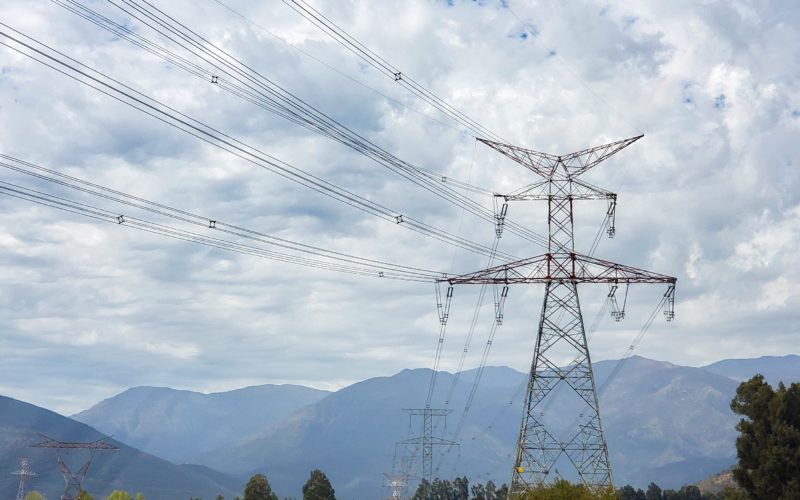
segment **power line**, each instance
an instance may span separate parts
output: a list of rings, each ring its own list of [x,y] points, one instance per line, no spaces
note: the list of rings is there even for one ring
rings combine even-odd
[[[411,281],[430,282],[443,273],[409,266],[405,266],[331,250],[292,241],[212,219],[124,193],[15,159],[1,154],[0,166],[94,196],[217,232],[296,252],[292,254],[270,250],[221,238],[211,237],[195,232],[151,221],[116,211],[58,196],[5,181],[0,181],[0,194],[69,212],[109,223],[128,226],[147,232],[243,254],[311,267],[373,277]],[[25,168],[49,173],[49,176]],[[297,254],[312,255],[313,259]]]
[[[290,42],[284,38],[271,31],[234,8],[220,0],[210,0],[236,16],[272,37],[325,67],[354,83],[402,107],[420,115],[436,123],[454,130],[459,130],[457,127],[433,117],[426,113],[408,105],[401,101],[388,95],[377,89],[363,82],[357,78],[341,70],[308,52],[297,45]]]
[[[113,0],[108,1],[124,12],[182,48],[213,68],[205,68],[155,43],[74,0],[51,0],[66,9],[205,81],[211,82],[221,89],[299,125],[351,148],[435,195],[468,211],[486,221],[491,221],[492,214],[490,210],[455,189],[493,195],[491,191],[456,180],[435,172],[415,166],[398,158],[301,99],[226,51],[210,42],[164,12],[154,7],[150,8],[132,1],[121,0],[128,8]],[[514,222],[509,220],[509,230],[532,242],[546,246],[546,238]]]
[[[198,215],[163,204],[151,201],[49,169],[2,154],[0,154],[0,167],[8,169],[84,193],[194,225],[211,229],[275,246],[300,252],[333,259],[339,261],[366,265],[378,268],[431,275],[443,274],[434,271],[413,267],[396,265],[380,260],[366,258],[347,253],[330,250],[315,246],[292,241],[288,239],[274,236],[221,221],[211,217]]]
[[[266,153],[141,93],[5,24],[0,21],[0,25],[17,34],[16,36],[0,30],[0,35],[7,39],[0,44],[10,49],[154,118],[257,166],[364,212],[449,244],[457,246],[478,254],[489,255],[492,249],[432,226],[333,184]],[[500,257],[504,259],[514,259],[511,255],[503,253]]]
[[[329,36],[335,41],[377,70],[441,112],[452,120],[460,124],[478,136],[493,138],[497,140],[503,140],[501,137],[462,112],[417,82],[352,36],[323,14],[315,9],[303,0],[283,0],[284,3],[297,13]]]

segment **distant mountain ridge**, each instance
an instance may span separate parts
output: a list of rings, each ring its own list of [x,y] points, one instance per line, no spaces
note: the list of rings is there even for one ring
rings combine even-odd
[[[210,394],[162,387],[138,387],[129,389],[86,410],[73,415],[74,419],[88,424],[125,442],[132,443],[143,450],[177,463],[191,463],[194,457],[239,439],[257,430],[277,422],[304,406],[314,403],[327,396],[328,392],[297,385],[273,385],[269,384]]]
[[[757,373],[764,375],[766,381],[774,386],[783,381],[787,383],[798,381],[798,374],[800,374],[800,356],[794,354],[785,356],[767,356],[749,359],[727,359],[701,367],[708,371],[729,377],[737,381],[742,381],[750,378]]]
[[[219,493],[229,498],[242,492],[245,480],[237,476],[221,473],[202,466],[179,466],[157,457],[142,452],[118,441],[110,440],[120,450],[100,453],[92,462],[84,487],[98,498],[103,498],[116,488],[142,492],[148,500],[169,500],[194,497],[215,498]],[[29,482],[29,488],[44,492],[49,498],[59,498],[64,489],[64,481],[57,469],[55,452],[44,449],[32,448],[28,446],[43,439],[36,433],[43,433],[60,441],[88,442],[102,439],[104,435],[87,425],[39,407],[7,397],[0,396],[0,484],[0,498],[15,498],[19,479],[9,473],[19,468],[18,457],[29,457],[31,469],[39,476]],[[84,453],[72,451],[62,456],[68,465],[75,472],[88,458]]]
[[[183,470],[214,473],[218,470],[244,478],[255,472],[267,473],[278,495],[297,495],[311,468],[323,468],[342,498],[380,498],[383,473],[391,469],[396,443],[416,432],[403,408],[423,407],[431,372],[427,369],[406,369],[392,376],[367,379],[332,393],[295,386],[261,386],[211,395],[161,388],[134,388],[106,400],[75,416],[97,423],[102,430],[144,449],[162,449],[176,460],[203,464],[215,468],[211,472],[199,466],[183,466]],[[734,461],[735,423],[739,420],[728,408],[739,380],[764,372],[768,380],[800,381],[800,357],[794,355],[743,360],[726,360],[697,369],[635,356],[627,360],[612,383],[605,383],[619,361],[602,361],[594,364],[606,436],[617,483],[645,487],[651,480],[666,488],[693,483],[730,466]],[[506,482],[517,436],[526,375],[507,367],[487,367],[474,401],[463,423],[462,446],[437,460],[437,476],[466,475],[476,481]],[[452,409],[446,427],[437,424],[437,435],[450,439],[460,419],[476,370],[467,370],[457,378],[448,372],[439,373],[433,405]],[[556,401],[548,410],[548,418],[562,419],[576,410]],[[453,397],[443,405],[452,385]]]

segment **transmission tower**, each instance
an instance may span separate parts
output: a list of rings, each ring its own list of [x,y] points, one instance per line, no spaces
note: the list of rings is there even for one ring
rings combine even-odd
[[[386,481],[384,486],[389,488],[391,493],[387,500],[404,500],[407,496],[408,476],[404,473],[384,474]]]
[[[642,135],[561,156],[544,153],[482,139],[480,141],[532,171],[543,179],[507,195],[497,195],[507,201],[543,200],[548,202],[548,252],[542,255],[492,267],[480,271],[443,280],[451,284],[489,284],[500,285],[541,283],[545,285],[544,301],[540,319],[514,464],[511,492],[515,493],[546,482],[557,461],[566,457],[584,484],[594,490],[612,486],[612,476],[601,421],[596,388],[580,305],[577,284],[582,283],[605,283],[617,288],[620,284],[647,283],[667,284],[668,288],[662,300],[668,321],[674,317],[674,294],[676,278],[575,253],[573,231],[573,202],[580,200],[607,200],[608,237],[613,237],[617,195],[582,181],[579,177],[611,156],[639,139]],[[554,397],[557,390],[572,396],[582,408],[574,422],[565,429],[563,415],[545,420],[545,401]],[[562,366],[566,358],[574,360],[566,366]]]
[[[412,445],[422,448],[422,457],[423,471],[422,478],[427,480],[429,484],[432,484],[433,468],[433,451],[434,447],[441,446],[449,447],[454,446],[460,446],[457,442],[433,436],[433,421],[434,417],[445,418],[452,410],[438,409],[427,407],[419,409],[405,409],[404,411],[408,413],[410,419],[415,416],[422,417],[422,435],[403,440],[400,444]]]
[[[23,457],[19,459],[20,461],[20,470],[11,474],[19,476],[19,483],[17,495],[15,500],[23,500],[24,496],[25,482],[30,478],[37,477],[37,474],[31,471],[29,468],[28,458]]]
[[[74,500],[78,494],[82,491],[82,483],[88,471],[95,454],[104,451],[116,451],[118,448],[106,442],[108,438],[103,438],[93,442],[61,442],[44,435],[40,434],[43,439],[41,442],[31,445],[32,448],[44,448],[57,450],[57,453],[63,450],[69,451],[72,450],[87,451],[89,454],[89,458],[74,474],[60,456],[57,456],[58,467],[64,479],[66,484],[64,492],[60,498],[63,500]]]

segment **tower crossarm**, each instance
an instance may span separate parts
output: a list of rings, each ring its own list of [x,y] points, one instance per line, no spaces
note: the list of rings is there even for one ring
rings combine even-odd
[[[488,140],[481,138],[476,139],[543,177],[548,178],[552,177],[554,174],[559,162],[559,157],[555,155]]]
[[[549,180],[540,181],[526,186],[506,195],[495,195],[509,201],[519,201],[548,200],[554,196],[552,193],[562,191],[568,197],[573,200],[616,200],[617,196],[616,194],[575,178],[561,182],[570,184],[564,189],[553,189],[551,185],[553,181]]]
[[[569,177],[574,178],[581,175],[616,153],[635,142],[643,137],[643,134],[618,141],[572,153],[561,157],[561,160],[564,166],[569,173]]]
[[[431,437],[430,439],[426,439],[423,437],[414,437],[403,440],[399,443],[406,445],[415,445],[419,446],[421,445],[444,446],[460,446],[460,443],[458,442],[437,437]]]
[[[93,442],[64,442],[56,440],[40,433],[39,435],[43,438],[43,441],[30,445],[31,448],[69,449],[94,450],[118,450],[120,449],[106,441],[110,438],[105,437]]]
[[[677,278],[633,267],[574,253],[548,253],[536,257],[503,264],[472,273],[452,277],[445,279],[450,285],[463,284],[514,284],[562,282],[624,284],[645,283],[661,283],[675,285]]]
[[[483,139],[477,139],[483,143],[541,176],[550,179],[573,179],[581,175],[616,153],[643,137],[643,134],[633,137],[563,155],[556,155],[545,153],[516,146]]]

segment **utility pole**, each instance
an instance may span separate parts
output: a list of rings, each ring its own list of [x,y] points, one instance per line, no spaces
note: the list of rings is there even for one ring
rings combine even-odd
[[[433,448],[439,446],[459,446],[457,442],[433,436],[433,417],[445,418],[452,411],[444,409],[437,409],[426,407],[419,409],[405,409],[410,418],[417,416],[422,418],[422,433],[420,436],[407,439],[401,442],[401,444],[408,445],[414,445],[422,448],[422,455],[423,471],[422,478],[427,480],[429,484],[432,484],[433,477]]]
[[[62,450],[73,450],[88,451],[90,456],[88,460],[74,474],[60,456],[57,456],[58,467],[64,479],[66,484],[64,492],[61,496],[61,500],[74,500],[82,489],[82,483],[88,471],[95,454],[102,451],[115,451],[120,449],[106,442],[110,438],[105,438],[92,442],[61,442],[44,435],[40,434],[43,439],[41,442],[31,445],[32,448],[45,448],[57,450],[57,453]]]
[[[19,476],[19,483],[17,495],[15,500],[23,500],[24,496],[25,482],[30,478],[37,477],[37,474],[31,471],[29,468],[28,458],[22,457],[18,460],[20,460],[20,470],[11,474]]]
[[[511,493],[517,493],[546,482],[557,461],[565,456],[584,484],[595,491],[612,486],[612,474],[602,427],[595,383],[578,294],[578,283],[605,283],[613,287],[636,283],[660,283],[669,286],[663,298],[667,320],[674,318],[674,294],[676,278],[575,253],[573,207],[577,200],[607,200],[608,236],[613,237],[617,195],[580,180],[580,176],[643,136],[635,137],[561,156],[538,152],[511,145],[480,139],[485,144],[537,174],[542,179],[507,195],[497,195],[507,201],[543,200],[548,202],[548,250],[545,254],[442,280],[451,284],[490,284],[507,286],[513,284],[545,284],[544,301],[540,318],[513,470]],[[555,397],[556,389],[573,395],[582,408],[573,425],[557,432],[552,429],[554,418],[547,425],[544,416],[547,408],[544,402]],[[573,359],[572,363],[561,367],[565,359]]]

